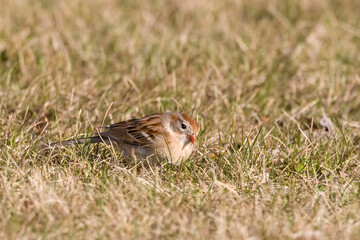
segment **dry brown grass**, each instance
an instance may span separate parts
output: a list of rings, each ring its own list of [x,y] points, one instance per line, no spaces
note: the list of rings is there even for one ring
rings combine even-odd
[[[282,1],[198,0],[134,1],[94,0],[38,1],[0,0],[0,141],[0,238],[5,239],[79,239],[151,239],[168,238],[191,239],[322,239],[360,239],[360,166],[359,161],[360,75],[360,4],[356,1],[322,1],[318,0]],[[176,167],[166,164],[159,169],[149,169],[121,163],[117,153],[106,147],[82,146],[42,153],[37,150],[40,143],[90,134],[99,126],[149,113],[180,110],[195,114],[201,126],[198,152],[182,166]],[[334,122],[335,131],[327,134],[318,123],[323,109]],[[228,149],[219,149],[225,142]]]

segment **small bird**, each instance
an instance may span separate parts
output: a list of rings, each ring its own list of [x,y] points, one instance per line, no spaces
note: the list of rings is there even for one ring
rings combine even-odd
[[[190,156],[194,149],[197,136],[199,132],[199,125],[191,116],[185,113],[172,112],[168,113],[159,113],[145,116],[141,118],[124,121],[107,126],[106,131],[98,133],[97,136],[86,138],[74,139],[50,144],[50,147],[59,146],[65,146],[88,143],[98,143],[103,142],[117,146],[122,153],[124,157],[135,157],[142,159],[147,159],[153,162],[156,158],[169,160],[174,164],[179,164]]]

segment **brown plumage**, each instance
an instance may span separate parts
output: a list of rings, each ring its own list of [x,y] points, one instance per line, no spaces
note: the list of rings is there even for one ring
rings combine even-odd
[[[199,129],[199,125],[192,117],[185,113],[171,112],[173,113],[154,114],[135,119],[124,121],[107,126],[107,130],[100,133],[96,136],[88,138],[74,139],[66,141],[54,143],[50,145],[52,147],[60,145],[65,146],[77,144],[106,142],[104,143],[111,144],[116,145],[125,157],[130,156],[135,156],[139,158],[149,158],[154,159],[156,156],[160,158],[166,158],[170,160],[174,163],[178,163],[187,158],[192,153]]]

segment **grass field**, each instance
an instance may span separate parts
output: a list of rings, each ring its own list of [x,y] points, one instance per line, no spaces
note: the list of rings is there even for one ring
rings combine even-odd
[[[360,30],[360,2],[347,0],[338,1],[306,0],[297,1],[185,0],[181,1],[99,0],[87,1],[75,0],[53,1],[0,0],[0,239],[313,239],[360,239]],[[197,152],[181,166],[165,164],[160,168],[145,168],[140,165],[123,163],[115,150],[102,145],[85,145],[42,152],[38,150],[39,144],[94,134],[97,127],[147,114],[167,111],[184,111],[195,116],[201,127]],[[321,120],[324,111],[328,117]],[[324,119],[331,123],[320,124]]]

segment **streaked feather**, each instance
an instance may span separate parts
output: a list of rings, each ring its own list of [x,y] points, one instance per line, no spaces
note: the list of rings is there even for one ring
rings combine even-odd
[[[118,123],[107,126],[107,131],[100,133],[100,136],[104,138],[109,138],[117,142],[124,143],[131,145],[142,146],[146,146],[150,147],[154,146],[154,141],[158,135],[165,134],[161,131],[162,127],[162,117],[158,114],[153,114],[137,119],[132,119],[127,121],[123,121]]]
[[[104,142],[109,144],[115,143],[123,153],[123,157],[135,155],[140,158],[152,158],[156,155],[162,158],[169,158],[173,163],[177,164],[185,158],[189,157],[194,149],[194,145],[187,139],[191,134],[196,136],[199,131],[199,124],[190,116],[184,113],[172,112],[174,113],[154,114],[135,119],[120,122],[107,126],[105,131],[100,133],[96,136],[88,138],[73,139],[65,141],[50,144],[50,147],[59,145],[66,146],[78,144]],[[180,129],[184,122],[187,124],[188,128]]]

